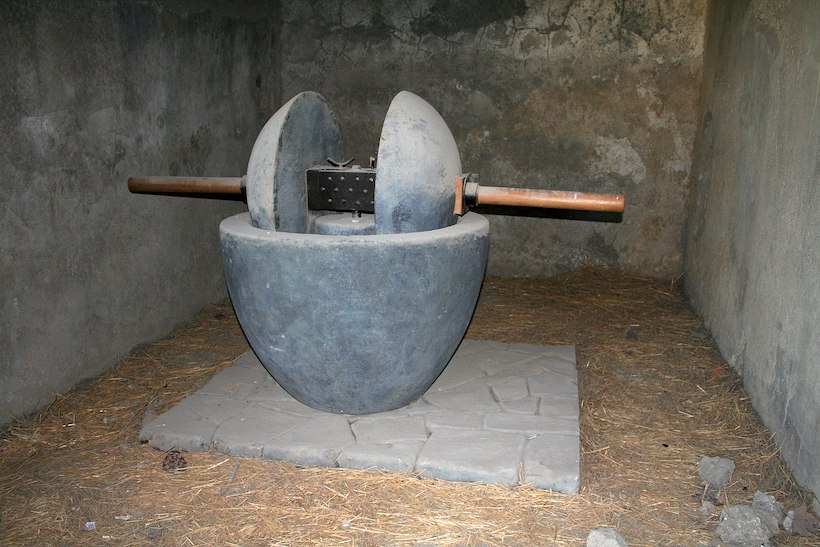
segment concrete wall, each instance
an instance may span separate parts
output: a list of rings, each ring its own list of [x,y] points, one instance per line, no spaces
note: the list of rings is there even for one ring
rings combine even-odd
[[[704,104],[693,178],[696,182],[688,230],[686,284],[695,308],[702,314],[711,329],[724,356],[742,373],[745,387],[764,422],[775,433],[798,480],[820,494],[820,244],[820,64],[820,4],[815,0],[797,0],[774,3],[762,0],[735,2],[713,1],[705,55]]]
[[[225,296],[218,245],[218,220],[243,208],[241,204],[210,200],[130,195],[126,188],[126,177],[136,174],[243,175],[252,142],[278,96],[270,20],[263,5],[258,13],[241,11],[242,2],[149,2],[129,1],[35,2],[5,0],[0,9],[0,213],[0,425],[40,407],[81,379],[96,375],[141,342],[160,337],[208,303]]]
[[[455,135],[465,169],[479,173],[484,184],[623,193],[628,196],[628,210],[620,224],[492,215],[490,273],[512,275],[547,275],[589,264],[601,264],[657,276],[673,276],[682,270],[683,229],[701,73],[705,0],[603,2],[595,0],[504,1],[476,2],[469,0],[324,0],[312,2],[301,0],[282,4],[282,95],[284,99],[308,88],[323,93],[340,119],[347,154],[364,161],[377,150],[382,120],[392,97],[403,88],[418,93],[439,110]]]

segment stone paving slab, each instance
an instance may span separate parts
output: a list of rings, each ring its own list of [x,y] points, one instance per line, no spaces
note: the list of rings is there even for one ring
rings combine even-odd
[[[578,492],[580,471],[579,407],[574,347],[507,344],[490,341],[464,340],[445,370],[421,399],[401,409],[362,416],[337,415],[315,410],[296,401],[275,382],[251,351],[239,357],[234,364],[217,374],[205,387],[144,425],[139,438],[160,450],[177,449],[192,452],[215,450],[227,454],[283,460],[306,466],[326,466],[362,469],[372,468],[415,473],[428,478],[513,485],[524,484],[565,493]]]

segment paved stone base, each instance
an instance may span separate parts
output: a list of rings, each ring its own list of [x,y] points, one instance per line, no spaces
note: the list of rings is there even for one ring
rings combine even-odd
[[[296,401],[275,382],[251,352],[238,358],[235,364],[216,375],[207,385],[167,412],[144,425],[140,438],[159,450],[176,449],[195,452],[213,450],[228,454],[286,460],[303,466],[334,466],[359,469],[374,468],[416,473],[424,477],[458,481],[476,481],[510,485],[525,484],[566,493],[579,491],[579,409],[574,346],[543,346],[464,340],[446,369],[420,400],[397,410],[361,416],[338,415],[317,411]]]

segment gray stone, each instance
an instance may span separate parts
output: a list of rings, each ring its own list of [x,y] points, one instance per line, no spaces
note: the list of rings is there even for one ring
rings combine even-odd
[[[708,500],[704,500],[701,505],[698,511],[700,515],[705,517],[709,517],[716,508],[714,504]]]
[[[529,397],[516,401],[502,402],[499,403],[500,407],[506,412],[518,414],[529,415],[538,414],[539,412],[540,398],[534,397]]]
[[[338,460],[339,467],[359,469],[368,469],[373,468],[403,472],[410,472],[414,471],[418,455],[425,442],[420,440],[405,440],[377,444],[373,443],[364,443],[358,442],[343,449]]]
[[[323,415],[324,413],[308,406],[296,400],[289,396],[287,399],[279,399],[280,393],[276,390],[271,390],[275,398],[268,400],[258,398],[248,399],[248,401],[255,402],[258,406],[286,414],[304,417],[313,417]]]
[[[381,133],[376,166],[376,200],[375,204],[376,232],[380,234],[395,234],[436,230],[454,224],[455,179],[463,174],[457,145],[446,123],[432,106],[420,97],[408,91],[402,91],[394,97],[387,111]]]
[[[488,346],[486,350],[476,355],[472,362],[491,376],[502,374],[506,376],[517,375],[540,374],[542,371],[540,365],[524,366],[528,361],[538,359],[532,352],[528,355],[519,351],[508,351],[506,345],[497,343],[493,346]],[[514,365],[521,363],[522,368],[518,369],[513,369],[505,372],[505,370]]]
[[[786,514],[781,523],[784,530],[791,532],[793,531],[792,528],[794,521],[794,510],[789,510]]]
[[[526,378],[520,377],[514,377],[513,379],[505,381],[501,383],[496,383],[490,384],[492,393],[496,400],[501,403],[505,403],[522,400],[529,397],[529,392]]]
[[[551,360],[557,359],[563,362],[563,366],[556,366],[555,369],[574,373],[576,364],[576,358],[575,347],[572,345],[558,345],[542,346],[527,344],[517,344],[513,346],[522,349],[529,347],[531,351],[537,351],[533,348],[537,348],[540,355]]]
[[[453,358],[450,362],[453,366],[447,366],[431,387],[429,391],[431,392],[451,390],[476,381],[484,381],[486,375],[481,368],[474,366],[470,366],[475,362],[464,358],[457,354]]]
[[[340,130],[332,111],[323,97],[315,92],[306,91],[298,94],[276,111],[257,136],[248,161],[246,191],[249,213],[254,227],[264,230],[303,233],[308,232],[311,215],[307,206],[306,188],[304,180],[306,169],[315,165],[325,164],[327,158],[340,158],[342,154]]]
[[[715,489],[719,489],[729,484],[733,473],[735,469],[735,465],[733,461],[729,459],[720,457],[704,457],[698,464],[697,469],[699,478],[710,488]]]
[[[500,483],[510,485],[518,484],[524,438],[522,435],[476,430],[466,430],[442,428],[434,430],[419,455],[416,465],[417,472],[426,477],[457,481]]]
[[[537,415],[554,417],[567,418],[578,420],[580,413],[580,408],[578,402],[577,396],[556,395],[554,396],[547,396],[539,398],[539,406],[537,411]]]
[[[502,343],[490,340],[473,340],[465,338],[462,342],[457,353],[453,357],[451,363],[456,363],[469,364],[473,366],[477,366],[483,370],[485,369],[480,363],[486,359],[488,354],[495,352],[507,346]]]
[[[484,428],[490,430],[518,433],[528,436],[535,436],[547,431],[564,434],[574,434],[577,430],[577,421],[550,416],[529,416],[499,412],[485,414],[484,421]]]
[[[354,444],[355,440],[347,420],[344,416],[327,414],[308,419],[295,428],[289,430],[265,443],[263,457],[270,459],[285,460],[304,466],[323,467],[337,466],[337,458],[343,449]]]
[[[142,433],[146,426],[152,422],[157,416],[157,411],[152,408],[148,408],[145,413],[141,425],[141,431],[140,436],[142,436]],[[148,440],[146,439],[141,439],[142,440]]]
[[[482,429],[484,421],[484,416],[481,412],[471,411],[462,412],[454,411],[447,412],[433,413],[426,416],[426,423],[427,429],[431,432],[440,428],[449,428],[478,430]]]
[[[496,354],[486,357],[493,360],[493,365],[487,364],[487,373],[492,377],[499,378],[537,376],[541,375],[544,371],[539,362],[540,357],[531,355],[521,358],[521,352],[511,353],[511,357],[519,356],[519,359],[506,363],[495,363],[494,361],[500,357]],[[496,353],[503,353],[502,349]]]
[[[162,414],[144,426],[140,434],[140,440],[148,442],[151,446],[160,450],[178,449],[190,452],[203,452],[209,449],[218,424],[209,420],[199,413],[191,409],[180,405]]]
[[[586,543],[587,547],[628,547],[628,543],[626,541],[617,531],[612,528],[598,528],[589,533]]]
[[[404,416],[426,416],[432,414],[444,412],[442,409],[433,406],[423,399],[420,399],[406,406],[390,411],[378,413],[381,416],[389,417]]]
[[[560,492],[578,492],[580,485],[580,438],[577,431],[572,434],[563,434],[543,433],[533,438],[527,440],[523,460],[523,473],[522,482],[529,484],[537,488],[547,489]]]
[[[257,368],[251,368],[241,364],[234,370],[223,370],[218,373],[201,389],[201,393],[206,394],[235,397],[246,397],[250,395],[269,377]],[[246,356],[240,358],[247,360]]]
[[[527,378],[530,395],[546,397],[552,396],[565,397],[572,397],[577,391],[577,379],[560,374],[545,374],[538,376],[532,376]]]
[[[778,533],[779,527],[778,520],[772,517],[767,511],[748,506],[731,506],[722,510],[716,532],[724,542],[741,546],[758,546],[766,542],[773,536]]]
[[[501,407],[492,395],[489,388],[485,382],[476,381],[460,386],[451,390],[444,391],[430,390],[424,396],[425,401],[438,408],[451,411],[468,411],[481,413],[501,411]]]
[[[188,409],[201,417],[217,424],[219,424],[248,410],[248,403],[244,400],[224,395],[216,395],[199,391],[183,400],[179,405],[179,407]],[[207,414],[203,414],[203,409],[207,409]]]
[[[351,213],[342,213],[338,214],[330,214],[321,216],[314,221],[314,231],[316,234],[329,235],[371,235],[375,234],[375,217],[371,214],[362,214],[359,216],[355,216]]]
[[[778,502],[774,496],[766,494],[760,491],[756,491],[753,498],[752,507],[768,513],[772,518],[779,522],[784,518],[784,508],[782,503]]]
[[[296,402],[290,394],[286,391],[276,382],[272,378],[266,370],[262,368],[266,376],[266,381],[259,384],[245,398],[253,401],[261,401],[267,403],[275,402],[279,403],[287,401],[290,402]],[[300,409],[295,413],[303,413],[307,411]],[[301,405],[306,409],[311,409],[305,405]],[[257,368],[259,363],[257,360]]]
[[[428,436],[424,418],[420,416],[408,417],[386,418],[379,416],[368,416],[357,419],[350,424],[357,443],[371,443],[375,442],[384,443],[394,442],[400,440],[426,440]]]
[[[540,415],[544,420],[543,424],[544,430],[552,433],[569,434],[573,434],[577,433],[578,429],[576,425],[578,420],[574,417],[568,417],[561,415]]]
[[[302,418],[263,408],[254,405],[247,408],[245,412],[221,423],[214,434],[213,441],[213,448],[223,453],[255,457],[263,456],[263,449],[267,441],[277,437],[307,422],[307,418]]]

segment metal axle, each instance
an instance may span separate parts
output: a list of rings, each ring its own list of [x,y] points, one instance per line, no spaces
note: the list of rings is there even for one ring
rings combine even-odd
[[[242,194],[246,183],[246,177],[185,177],[163,176],[152,176],[150,177],[129,177],[128,182],[128,188],[133,193],[158,194],[224,194],[233,195]]]
[[[476,183],[473,175],[466,175],[455,179],[455,195],[454,214],[463,215],[472,207],[482,205],[492,205],[621,213],[625,207],[624,195],[503,187],[483,186]],[[327,210],[373,212],[373,202],[375,190],[375,170],[364,168],[317,167],[307,170],[308,208]],[[246,181],[246,177],[133,177],[128,179],[128,188],[133,193],[164,194],[220,194],[235,195],[243,193]]]

